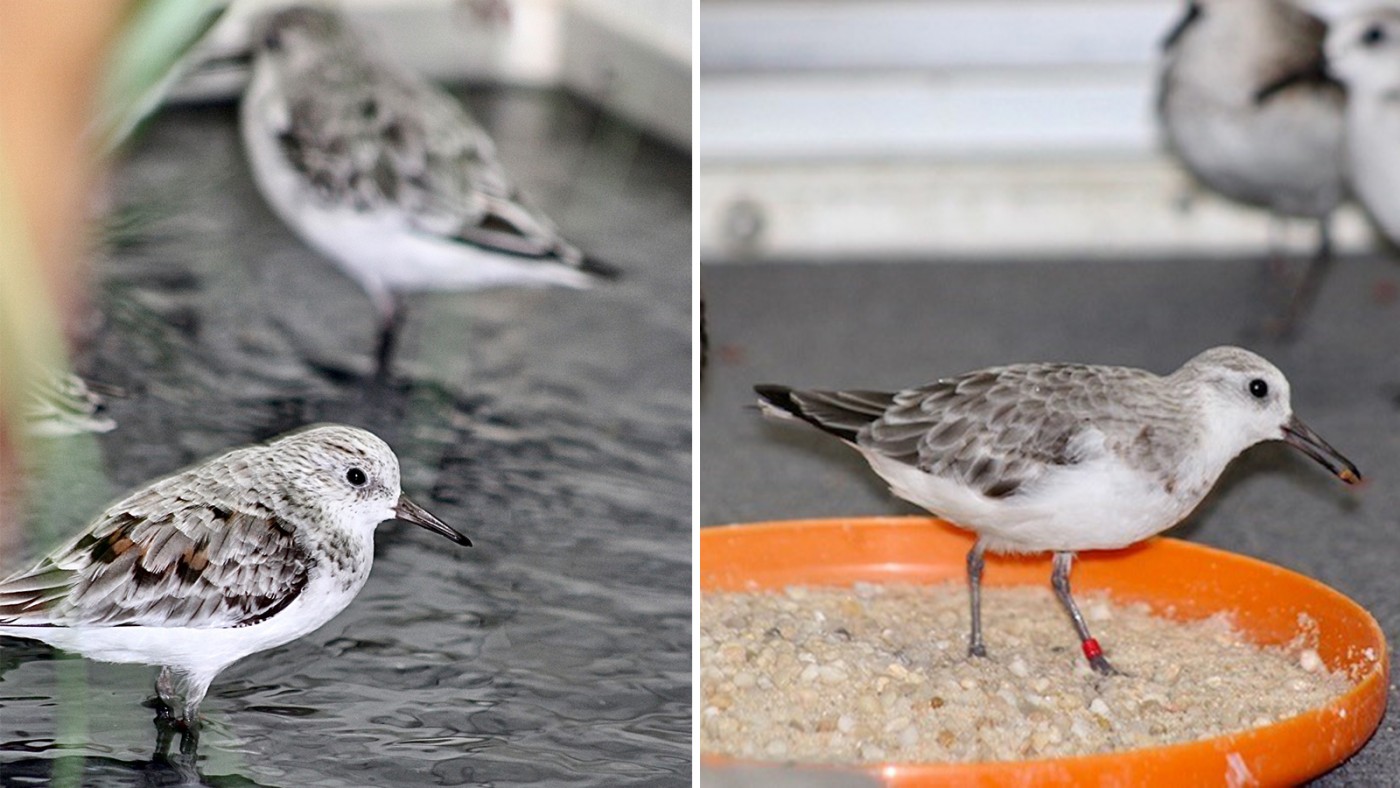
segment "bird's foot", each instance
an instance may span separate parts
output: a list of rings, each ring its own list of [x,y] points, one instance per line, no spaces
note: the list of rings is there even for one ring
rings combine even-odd
[[[1102,650],[1096,639],[1090,638],[1082,641],[1083,652],[1091,667],[1098,673],[1105,676],[1125,675],[1111,665],[1103,655]]]
[[[198,713],[187,710],[183,713],[177,713],[174,707],[159,698],[151,698],[144,704],[155,711],[154,723],[158,728],[181,734],[183,736],[198,732],[199,726]]]
[[[1117,669],[1112,665],[1101,654],[1097,657],[1089,660],[1091,667],[1098,673],[1105,676],[1118,676],[1127,675]]]
[[[980,643],[969,644],[968,653],[969,658],[987,658],[987,652],[984,644]]]

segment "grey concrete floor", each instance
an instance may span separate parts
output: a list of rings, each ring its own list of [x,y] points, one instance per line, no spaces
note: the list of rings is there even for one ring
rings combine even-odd
[[[814,430],[764,421],[753,408],[752,384],[768,382],[810,387],[893,389],[995,364],[1053,360],[1132,365],[1164,373],[1210,345],[1242,344],[1268,357],[1291,379],[1295,412],[1360,467],[1370,484],[1349,489],[1302,455],[1279,443],[1254,447],[1232,465],[1200,511],[1168,534],[1246,554],[1316,577],[1360,603],[1377,618],[1392,644],[1400,630],[1400,483],[1400,262],[1388,258],[1343,259],[1335,265],[1297,339],[1288,343],[1258,339],[1256,329],[1277,303],[1278,281],[1259,260],[1175,260],[1091,262],[746,264],[705,264],[700,275],[712,353],[701,394],[701,523],[705,525],[819,516],[918,513],[916,508],[893,497],[853,450]],[[1320,785],[1400,784],[1400,726],[1392,683],[1390,712],[1363,751],[1316,782]]]

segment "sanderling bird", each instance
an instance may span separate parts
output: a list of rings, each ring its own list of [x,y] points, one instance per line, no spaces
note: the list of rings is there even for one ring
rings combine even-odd
[[[1301,217],[1318,221],[1319,245],[1310,267],[1294,292],[1276,330],[1288,334],[1310,302],[1331,260],[1330,216],[1348,194],[1343,166],[1343,114],[1346,97],[1343,88],[1325,72],[1322,46],[1327,29],[1323,21],[1284,0],[1189,0],[1185,13],[1166,38],[1158,91],[1158,117],[1169,149],[1199,182],[1231,200],[1267,209],[1277,217]]]
[[[45,372],[29,377],[22,413],[26,432],[36,437],[57,437],[88,433],[108,432],[116,427],[113,419],[100,414],[104,407],[104,400],[86,381],[71,373]]]
[[[1353,191],[1382,232],[1394,242],[1400,242],[1400,162],[1400,109],[1395,101],[1400,91],[1400,11],[1393,7],[1377,7],[1341,19],[1328,35],[1325,47],[1328,69],[1346,84],[1348,92],[1346,119],[1346,164]]]
[[[298,7],[271,13],[256,26],[252,41],[254,71],[241,103],[241,135],[256,183],[276,213],[312,247],[338,264],[369,296],[381,318],[377,356],[382,373],[387,366],[401,313],[400,292],[429,289],[478,289],[505,285],[586,287],[614,270],[586,256],[563,237],[553,223],[525,200],[502,166],[491,139],[455,98],[375,49],[339,15],[326,9]]]
[[[387,518],[413,522],[465,546],[471,541],[402,495],[398,460],[388,445],[368,431],[334,424],[300,430],[263,444],[236,449],[147,485],[107,508],[83,533],[34,565],[0,581],[0,635],[37,640],[100,661],[161,665],[156,687],[159,698],[187,731],[196,732],[198,707],[215,675],[238,659],[288,642],[316,630],[344,609],[363,587],[372,566],[374,528]]]
[[[1348,483],[1360,482],[1360,471],[1292,414],[1289,383],[1276,366],[1248,351],[1231,346],[1207,350],[1164,377],[1133,368],[1052,363],[1024,364],[980,370],[900,392],[794,390],[783,386],[757,385],[761,408],[769,415],[806,422],[854,446],[897,495],[979,535],[967,558],[971,601],[970,656],[986,656],[980,622],[980,584],[984,552],[1054,552],[1052,585],[1078,632],[1086,658],[1099,673],[1116,673],[1089,631],[1069,591],[1070,568],[1076,551],[1123,548],[1175,525],[1195,509],[1233,458],[1255,443],[1280,439],[1298,448]]]

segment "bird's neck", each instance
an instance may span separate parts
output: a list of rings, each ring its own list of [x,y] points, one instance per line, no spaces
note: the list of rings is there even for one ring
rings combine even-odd
[[[346,590],[357,589],[369,574],[373,558],[372,535],[367,539],[358,533],[335,529],[306,534],[308,545],[320,568],[338,578]]]

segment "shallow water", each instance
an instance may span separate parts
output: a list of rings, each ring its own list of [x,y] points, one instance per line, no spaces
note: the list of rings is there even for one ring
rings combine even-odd
[[[0,786],[70,775],[85,784],[375,785],[539,782],[576,785],[683,784],[690,777],[690,157],[559,94],[520,90],[466,93],[522,188],[586,251],[625,270],[623,279],[587,291],[509,290],[412,296],[394,381],[370,382],[374,316],[357,287],[301,244],[263,206],[241,161],[233,106],[170,110],[157,118],[111,178],[112,242],[94,266],[94,319],[76,366],[85,376],[129,391],[109,406],[117,431],[50,444],[48,480],[33,513],[40,543],[74,532],[114,494],[225,448],[265,438],[305,423],[330,420],[369,428],[391,443],[402,461],[404,491],[476,543],[467,550],[405,523],[380,526],[375,569],[361,595],[333,622],[299,641],[248,658],[219,675],[201,709],[206,720],[196,759],[152,759],[155,735],[147,707],[155,669],[64,659],[26,641],[0,640]],[[0,572],[20,563],[6,555]]]

